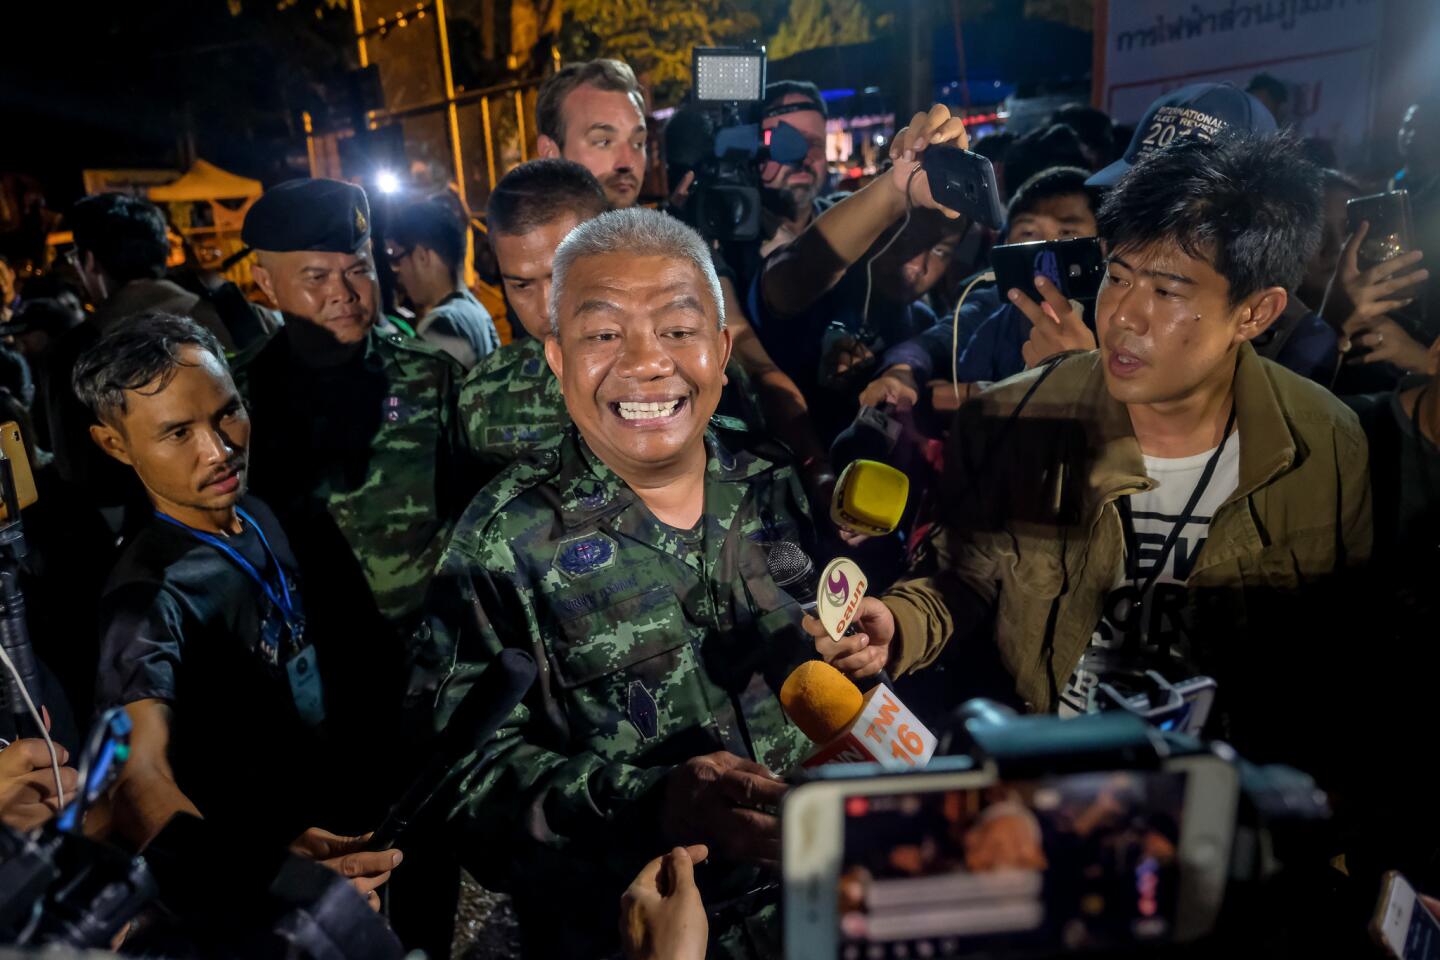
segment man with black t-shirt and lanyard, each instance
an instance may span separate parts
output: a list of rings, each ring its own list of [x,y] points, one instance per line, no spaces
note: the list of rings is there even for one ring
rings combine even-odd
[[[98,706],[124,706],[132,722],[131,753],[114,791],[114,826],[127,842],[143,848],[177,812],[201,815],[239,842],[285,846],[340,870],[378,908],[377,889],[400,858],[398,851],[365,852],[363,839],[310,828],[322,818],[345,830],[346,786],[357,768],[334,741],[334,717],[328,725],[323,671],[305,634],[305,613],[289,543],[267,506],[245,493],[250,422],[215,336],[191,320],[162,314],[135,319],[114,329],[79,358],[73,378],[76,392],[98,420],[91,437],[105,453],[135,470],[154,508],[153,519],[129,541],[102,595]]]

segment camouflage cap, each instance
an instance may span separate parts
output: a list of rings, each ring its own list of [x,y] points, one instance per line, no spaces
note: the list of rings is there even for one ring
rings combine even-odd
[[[254,249],[277,252],[308,251],[352,253],[370,239],[370,209],[365,191],[359,186],[338,180],[318,178],[302,178],[286,181],[265,192],[247,211],[241,235],[243,243]]]

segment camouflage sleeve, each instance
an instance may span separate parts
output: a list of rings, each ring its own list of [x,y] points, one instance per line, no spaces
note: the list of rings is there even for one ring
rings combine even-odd
[[[527,585],[523,583],[506,540],[487,537],[475,551],[456,540],[444,554],[432,588],[428,616],[433,646],[431,663],[449,663],[449,674],[434,700],[436,728],[444,725],[473,682],[506,646],[526,650],[536,659],[540,676],[525,700],[479,754],[468,758],[446,818],[461,839],[461,860],[482,882],[505,888],[529,865],[554,862],[556,855],[606,863],[618,876],[631,877],[645,861],[663,851],[658,832],[658,785],[670,768],[642,768],[606,759],[592,751],[568,752],[565,711],[552,692],[552,677]]]
[[[486,397],[484,374],[488,370],[490,358],[484,358],[460,383],[457,394],[456,417],[465,445],[477,454],[484,448],[483,426],[486,418],[484,408]]]
[[[445,363],[438,387],[441,417],[440,508],[444,517],[455,518],[465,509],[488,475],[482,476],[477,456],[462,422],[460,402],[460,383],[463,375],[457,362],[444,353]]]

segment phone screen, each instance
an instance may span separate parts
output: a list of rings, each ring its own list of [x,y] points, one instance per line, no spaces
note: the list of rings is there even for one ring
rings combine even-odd
[[[1440,960],[1440,924],[1429,912],[1425,905],[1416,899],[1412,910],[1409,925],[1405,935],[1404,947],[1401,954],[1402,960]]]
[[[1054,241],[1038,241],[999,245],[992,248],[991,255],[996,274],[996,283],[1003,293],[1012,288],[1019,289],[1038,302],[1040,298],[1033,281],[1037,274],[1046,277],[1068,298],[1086,301],[1095,299],[1104,276],[1105,260],[1098,238],[1086,237]]]
[[[1410,210],[1407,191],[1393,191],[1386,193],[1347,200],[1347,217],[1349,229],[1354,232],[1362,222],[1368,222],[1369,228],[1357,254],[1357,263],[1364,269],[1404,254],[1411,249]]]
[[[1440,923],[1420,900],[1406,878],[1398,874],[1390,874],[1377,915],[1374,929],[1381,941],[1393,955],[1404,960],[1440,960]]]
[[[1187,773],[1118,771],[1082,773],[954,791],[850,796],[845,799],[842,858],[838,883],[841,960],[958,956],[984,950],[1044,954],[1167,939],[1174,931],[1179,900],[1179,851]]]

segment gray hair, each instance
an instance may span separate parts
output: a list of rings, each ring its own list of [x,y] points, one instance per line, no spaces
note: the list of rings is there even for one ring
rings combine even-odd
[[[649,208],[633,207],[604,212],[574,228],[559,245],[554,256],[552,268],[552,290],[549,306],[551,333],[559,336],[559,305],[568,273],[575,261],[583,257],[617,252],[635,256],[667,256],[689,261],[701,272],[716,308],[720,330],[725,328],[724,300],[710,250],[698,233],[674,217]]]

